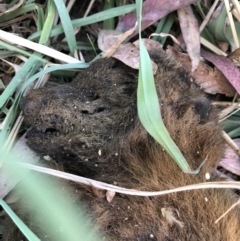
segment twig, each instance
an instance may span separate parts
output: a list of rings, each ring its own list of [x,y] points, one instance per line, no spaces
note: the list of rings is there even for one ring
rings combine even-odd
[[[238,147],[232,139],[228,136],[226,132],[223,131],[222,134],[223,137],[228,144],[234,151],[239,157],[240,155],[240,151]]]
[[[234,208],[238,205],[240,204],[240,200],[239,200],[231,206],[228,210],[215,221],[215,225],[217,223],[225,216]]]
[[[211,7],[209,11],[201,25],[199,29],[200,34],[205,27],[209,21],[219,1],[220,0],[215,0],[215,1]]]

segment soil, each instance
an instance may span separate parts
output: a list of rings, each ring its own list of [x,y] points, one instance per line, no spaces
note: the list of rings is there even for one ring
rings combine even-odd
[[[224,142],[221,135],[221,128],[218,123],[217,111],[205,95],[191,80],[180,64],[162,53],[151,57],[158,65],[158,71],[154,78],[160,103],[163,120],[171,136],[193,169],[197,168],[203,160],[207,159],[199,174],[193,175],[182,172],[165,150],[150,136],[142,126],[137,115],[136,99],[137,85],[137,71],[114,59],[102,59],[95,62],[87,69],[81,71],[79,75],[72,83],[56,87],[44,88],[32,91],[21,103],[25,118],[25,124],[31,126],[31,130],[27,133],[28,145],[42,156],[49,155],[64,167],[66,171],[87,177],[132,189],[153,191],[164,190],[195,183],[205,182],[206,172],[210,173],[210,181],[221,180],[216,170],[216,166],[223,155],[224,147]],[[220,240],[238,240],[240,236],[240,210],[237,206],[232,213],[222,219],[219,223],[215,224],[215,220],[221,216],[238,198],[232,190],[216,189],[198,190],[172,194],[156,197],[139,197],[117,194],[110,203],[106,201],[105,192],[84,185],[74,185],[75,193],[75,200],[85,201],[89,215],[110,240],[128,241],[137,240],[145,241],[150,240],[172,241],[179,240],[213,241]],[[5,237],[4,240],[20,240],[19,238],[9,239]],[[35,228],[40,224],[34,223]],[[164,217],[164,212],[169,214]],[[21,218],[27,217],[26,213]]]

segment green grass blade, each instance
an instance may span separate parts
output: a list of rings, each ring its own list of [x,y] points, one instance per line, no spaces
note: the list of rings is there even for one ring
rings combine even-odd
[[[231,138],[235,138],[240,136],[240,127],[237,127],[237,128],[229,132],[228,134]]]
[[[24,84],[21,89],[21,92],[23,92],[29,84],[30,84],[35,80],[45,74],[58,70],[70,69],[81,68],[85,68],[89,67],[89,64],[87,63],[73,63],[69,64],[64,64],[52,66],[39,72],[28,79]]]
[[[174,23],[175,19],[175,14],[171,13],[168,16],[167,14],[167,19],[162,29],[162,32],[165,33],[169,33]],[[166,41],[167,37],[161,37],[159,42],[160,42],[161,45],[164,45]]]
[[[106,20],[103,22],[103,29],[114,29],[114,18],[111,18]],[[114,8],[114,2],[116,1],[112,0],[105,0],[104,6],[104,10],[110,9]]]
[[[159,22],[157,28],[155,32],[156,33],[158,34],[162,32],[163,26],[165,25],[167,18],[167,16],[163,17]],[[158,36],[153,36],[153,38],[152,39],[159,42],[161,38]]]
[[[28,12],[32,11],[37,10],[37,5],[32,3],[28,4],[25,4],[23,5],[19,8],[14,11],[9,12],[4,14],[1,16],[0,17],[0,23],[2,23],[15,18]]]
[[[0,204],[5,211],[10,217],[27,239],[31,241],[40,241],[40,239],[25,225],[22,221],[14,212],[1,198],[0,200]]]
[[[120,16],[130,12],[136,9],[136,5],[134,4],[128,4],[130,5],[120,6],[122,7],[117,7],[107,10],[79,19],[73,20],[72,23],[73,28],[76,28],[88,25],[102,21],[112,18]],[[63,28],[61,24],[54,27],[51,32],[50,37],[52,37],[60,34],[63,33]],[[33,34],[27,39],[31,40],[35,40],[38,39],[41,35],[41,31]]]
[[[155,86],[152,68],[151,61],[148,53],[141,39],[141,34],[140,36],[141,28],[141,16],[142,2],[141,0],[137,0],[137,12],[139,28],[139,36],[140,58],[140,63],[138,84],[137,97],[137,101],[138,113],[140,120],[144,127],[148,132],[156,141],[163,146],[163,147],[176,162],[182,170],[188,173],[192,172],[187,162],[177,146],[176,145],[171,138],[163,122],[160,111],[160,107],[156,89]]]
[[[19,70],[6,88],[4,92],[1,94],[0,99],[0,108],[4,107],[3,106],[11,95],[12,95],[21,82],[28,76],[31,69],[38,61],[34,57],[30,57],[23,65],[20,70]],[[39,57],[42,56],[38,53],[33,54]]]
[[[43,8],[42,8],[38,6],[36,7],[37,11],[37,24],[36,22],[37,27],[37,31],[41,31],[43,29],[44,21],[44,13]]]
[[[69,15],[65,5],[63,1],[61,0],[54,0],[56,7],[58,11],[59,16],[61,20],[61,24],[64,31],[71,55],[74,56],[74,52],[77,48],[77,45],[76,40],[72,23]]]
[[[10,169],[13,176],[20,179],[24,178],[24,182],[21,184],[22,192],[25,192],[26,201],[31,212],[34,212],[31,218],[33,222],[37,218],[44,213],[45,218],[42,222],[43,226],[48,229],[52,241],[95,241],[100,240],[100,234],[94,228],[86,214],[79,203],[72,200],[69,194],[68,186],[58,182],[58,180],[49,178],[45,175],[37,175],[34,173],[29,173],[27,169],[18,165],[16,161],[19,157],[20,152],[16,153],[12,152],[7,155],[1,155],[0,160],[3,163],[4,167]],[[40,241],[37,239],[29,238],[30,241]],[[28,157],[26,157],[26,162],[29,163],[30,161]],[[28,198],[32,201],[27,202]],[[60,229],[60,232],[56,231]]]
[[[11,131],[11,129],[14,123],[16,117],[18,113],[18,105],[20,98],[18,97],[17,99],[16,97],[11,107],[7,112],[7,114],[5,110],[6,116],[4,120],[4,127],[0,132],[0,143],[5,143],[5,142]],[[4,107],[3,108],[4,110]]]
[[[46,44],[48,42],[51,30],[53,25],[56,12],[56,9],[54,4],[52,0],[50,1],[48,1],[47,14],[46,20],[45,20],[43,25],[42,32],[39,42],[41,44]]]

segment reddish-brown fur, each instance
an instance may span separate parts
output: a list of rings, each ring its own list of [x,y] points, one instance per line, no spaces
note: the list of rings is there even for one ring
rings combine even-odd
[[[216,111],[202,92],[190,79],[180,65],[166,55],[152,57],[158,64],[158,71],[155,77],[156,86],[161,106],[161,111],[164,122],[171,136],[189,163],[192,169],[196,169],[207,157],[206,162],[197,175],[183,173],[164,149],[147,133],[138,120],[136,109],[136,97],[137,75],[135,71],[112,59],[106,60],[100,60],[92,65],[88,70],[83,71],[75,81],[66,88],[77,88],[80,97],[72,99],[69,93],[64,98],[64,92],[59,101],[56,97],[60,90],[46,89],[35,91],[28,96],[25,101],[26,123],[33,125],[33,131],[29,135],[29,145],[41,154],[44,154],[44,148],[39,147],[39,143],[43,144],[46,152],[48,139],[55,138],[55,143],[49,153],[62,163],[65,169],[77,173],[124,187],[133,189],[150,191],[165,190],[189,184],[206,182],[205,175],[208,171],[211,175],[210,181],[221,180],[216,171],[216,166],[223,155],[224,145],[221,135],[221,128],[218,123]],[[90,215],[109,240],[114,241],[143,241],[150,240],[171,241],[184,240],[203,241],[240,241],[240,210],[238,206],[215,225],[215,220],[223,214],[238,198],[232,190],[220,189],[212,189],[189,191],[154,197],[141,197],[116,194],[112,202],[108,203],[105,196],[105,192],[86,186],[77,185],[76,188],[81,200],[85,200]],[[70,118],[69,123],[74,123],[74,131],[66,131],[67,127],[59,128],[58,124],[50,127],[58,130],[59,134],[55,136],[50,133],[48,138],[43,130],[40,135],[37,130],[49,128],[48,123],[52,121],[51,117],[57,109],[63,110],[58,116],[67,114],[61,118]],[[89,101],[88,112],[81,112],[77,118],[80,128],[76,127],[76,123],[69,117],[73,110],[68,111],[71,102],[82,110],[86,110],[86,101]],[[99,99],[86,99],[87,94],[81,95],[81,91],[89,86]],[[56,153],[57,149],[72,137],[72,146],[67,146],[65,153]],[[177,220],[173,223],[162,214],[164,210]],[[78,144],[80,140],[88,144],[85,154]],[[68,152],[74,154],[74,158],[63,162],[64,156]],[[98,106],[104,107],[104,111],[97,112],[91,111]],[[82,162],[89,152],[89,162]],[[33,109],[36,105],[40,108],[35,113]],[[105,88],[103,82],[107,80],[109,85]],[[98,149],[102,149],[102,156],[98,155]],[[85,125],[86,131],[79,133]],[[71,101],[66,103],[68,97]],[[90,127],[86,128],[86,122]]]

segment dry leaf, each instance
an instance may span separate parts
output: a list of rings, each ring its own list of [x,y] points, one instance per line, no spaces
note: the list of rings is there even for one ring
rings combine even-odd
[[[189,54],[191,61],[192,69],[191,67],[191,72],[194,72],[199,64],[200,60],[200,39],[199,28],[197,20],[194,15],[192,10],[190,6],[185,6],[187,7],[182,7],[178,9],[178,15],[181,29],[184,41],[186,45],[188,54]]]
[[[107,58],[111,57],[123,41],[129,36],[133,33],[136,27],[135,25],[135,27],[129,30],[122,34],[119,34],[119,35],[117,39],[109,48],[105,50],[103,56],[102,54],[102,58]],[[107,31],[106,29],[105,32]],[[115,36],[117,36],[116,34]]]
[[[200,63],[197,69],[192,73],[191,74],[194,78],[195,82],[207,93],[214,94],[219,93],[224,94],[227,96],[234,96],[235,92],[235,90],[232,85],[231,85],[223,74],[217,69],[213,69],[207,65],[201,62]],[[186,71],[190,72],[191,70],[191,62],[189,57],[185,54],[180,53],[170,46],[168,46],[167,53],[173,56],[176,60],[180,62],[186,70]]]
[[[240,71],[235,65],[232,60],[226,57],[218,55],[208,52],[201,50],[201,55],[207,60],[214,64],[216,68],[218,68],[228,80],[239,94],[240,94]]]
[[[162,0],[146,0],[143,4],[142,9],[142,13],[141,26],[142,30],[143,30],[171,12],[176,10],[181,7],[187,6],[197,1],[198,0],[180,0],[176,1]],[[130,29],[134,27],[137,20],[136,16],[136,12],[135,11],[124,15],[124,16],[119,22],[117,26],[116,30],[120,32],[125,32]],[[139,30],[135,30],[131,36],[131,37],[137,34]]]
[[[119,44],[119,38],[122,34],[116,31],[112,30],[102,30],[99,32],[98,39],[98,45],[99,47],[103,52],[108,51],[108,53],[103,56],[108,57],[112,54],[114,54],[111,56],[121,61],[130,67],[134,69],[139,69],[139,49],[136,47],[131,43],[123,44]],[[161,45],[155,44],[156,45],[152,44],[153,40],[144,40],[144,43],[147,43],[147,46],[153,45],[160,50]],[[155,74],[157,70],[157,66],[152,60],[152,65],[154,75]]]
[[[105,51],[113,45],[117,40],[121,34],[121,33],[115,30],[100,30],[98,34],[98,38],[97,40],[99,49],[104,52]]]
[[[148,52],[155,52],[153,53],[160,52],[165,52],[162,47],[162,45],[158,42],[151,39],[149,39],[143,38],[142,41]],[[135,40],[137,41],[133,42],[133,43],[139,50],[139,40]]]
[[[234,151],[230,146],[227,146],[225,150],[225,157],[220,161],[219,165],[223,167],[225,169],[239,176],[240,176],[240,158]],[[234,139],[235,144],[240,148],[240,139]]]

